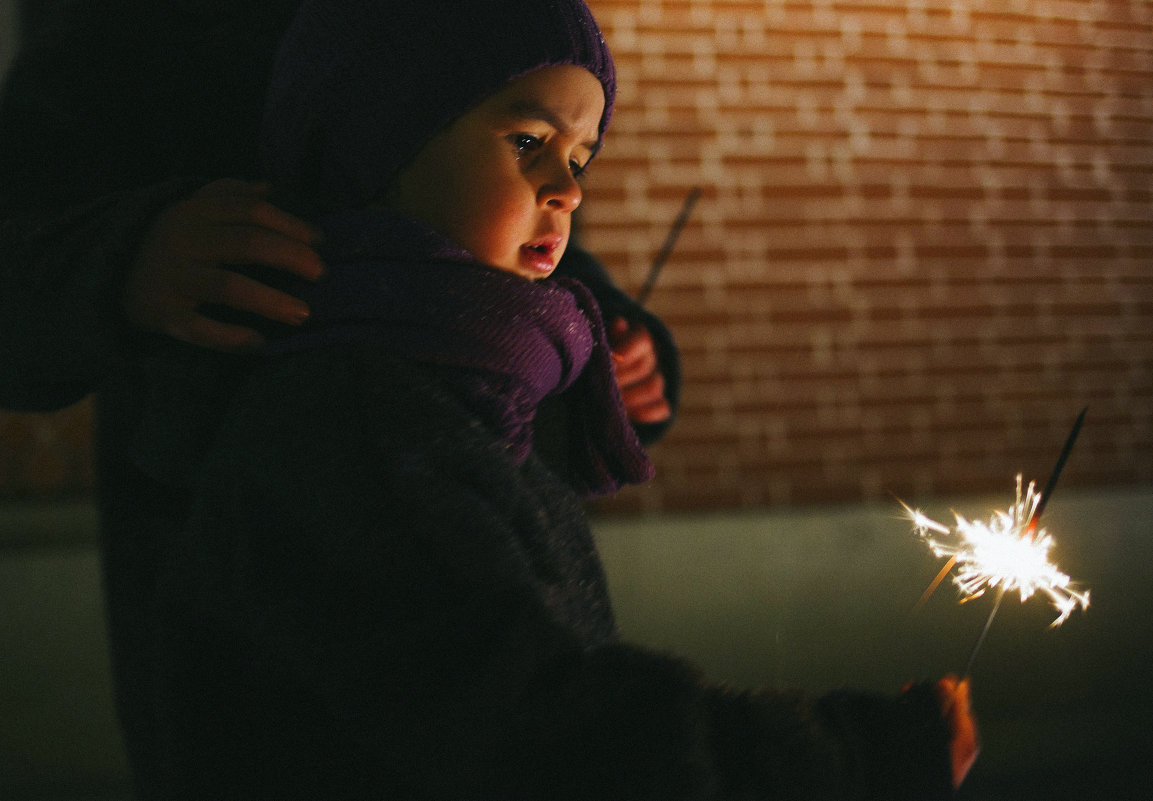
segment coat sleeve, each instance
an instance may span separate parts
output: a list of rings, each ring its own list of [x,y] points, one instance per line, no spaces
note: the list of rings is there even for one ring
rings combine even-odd
[[[182,181],[168,183],[164,173],[141,166],[154,164],[142,121],[162,114],[153,95],[144,93],[130,66],[142,50],[123,38],[138,25],[110,35],[113,10],[88,4],[72,4],[53,28],[28,41],[10,68],[0,96],[0,406],[23,411],[49,411],[69,405],[93,391],[121,355],[128,332],[120,322],[118,294],[142,233],[162,207],[193,188]],[[166,83],[151,69],[147,80],[155,87]]]
[[[119,289],[143,231],[161,208],[214,177],[248,178],[255,173],[256,136],[266,78],[280,34],[299,2],[288,0],[254,4],[214,1],[184,4],[123,2],[61,3],[52,25],[28,37],[7,73],[0,99],[0,406],[39,412],[64,407],[92,391],[122,352],[127,334],[119,318]]]
[[[609,638],[582,638],[548,601],[557,586],[539,553],[534,531],[561,521],[518,483],[520,472],[439,393],[423,391],[408,380],[373,381],[363,363],[329,352],[291,357],[312,365],[301,373],[274,370],[248,389],[210,454],[188,541],[194,555],[177,560],[197,575],[192,587],[176,591],[181,603],[193,605],[185,618],[232,633],[243,643],[237,665],[257,666],[253,687],[275,682],[309,690],[291,696],[317,713],[324,739],[340,754],[358,753],[357,766],[401,786],[422,788],[429,798],[520,799],[929,799],[949,797],[943,726],[936,708],[917,691],[896,700],[844,692],[818,700],[786,693],[729,691],[703,683],[696,669],[678,659]],[[359,381],[355,394],[340,391]]]
[[[681,369],[679,352],[672,335],[661,319],[624,293],[612,280],[603,266],[590,253],[571,243],[558,267],[559,273],[579,280],[587,286],[597,300],[606,323],[619,316],[634,324],[642,324],[652,335],[665,386],[665,394],[672,410],[671,418],[661,423],[634,425],[643,444],[650,445],[659,440],[673,423],[679,404],[681,384]]]
[[[193,189],[189,181],[176,181],[94,200],[72,208],[27,215],[13,214],[0,221],[0,406],[21,411],[50,411],[72,404],[94,390],[122,356],[132,336],[121,315],[119,300],[125,276],[143,232],[162,208]]]

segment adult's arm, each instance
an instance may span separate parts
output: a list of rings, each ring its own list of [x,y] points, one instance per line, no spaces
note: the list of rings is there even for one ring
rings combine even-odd
[[[93,391],[121,357],[130,333],[118,313],[125,277],[140,238],[160,210],[190,190],[185,182],[174,182],[97,199],[70,209],[24,216],[12,215],[0,221],[0,406],[21,411],[49,411],[74,403]]]
[[[13,218],[0,222],[0,334],[4,343],[3,376],[0,380],[0,405],[27,410],[60,408],[90,393],[143,333],[160,333],[198,346],[226,351],[249,351],[260,345],[260,334],[252,328],[216,319],[205,312],[207,303],[287,324],[299,324],[308,318],[308,306],[295,297],[229,269],[228,264],[259,263],[315,281],[324,273],[312,244],[316,235],[308,225],[265,200],[267,189],[259,184],[221,179],[198,188],[193,182],[179,181],[104,198],[48,220]]]
[[[195,303],[224,296],[225,304],[286,316],[290,302],[252,287],[221,287],[220,271],[165,269],[253,253],[253,243],[227,243],[228,232],[202,226],[196,238],[197,209],[187,207],[195,191],[213,176],[246,176],[255,172],[256,131],[267,70],[282,29],[298,3],[294,0],[258,4],[217,1],[190,4],[110,1],[68,4],[55,27],[30,35],[8,73],[0,100],[0,405],[23,410],[49,410],[68,405],[94,390],[139,329],[158,330],[212,347],[238,347],[252,333],[215,329],[195,312]],[[130,274],[139,279],[131,288],[135,309],[124,309]],[[183,281],[187,291],[176,301],[166,289]],[[256,254],[255,261],[285,258]],[[126,312],[136,327],[123,325]]]

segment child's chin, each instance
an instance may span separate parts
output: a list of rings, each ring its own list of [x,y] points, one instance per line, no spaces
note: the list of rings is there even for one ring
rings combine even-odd
[[[529,271],[522,267],[492,264],[488,264],[488,268],[528,281],[538,281],[548,276],[551,272],[547,273],[543,273],[536,271]]]

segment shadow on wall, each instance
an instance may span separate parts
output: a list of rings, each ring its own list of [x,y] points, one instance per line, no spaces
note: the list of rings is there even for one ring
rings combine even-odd
[[[701,666],[710,679],[741,685],[795,686],[817,693],[845,685],[892,692],[906,682],[961,671],[990,607],[988,597],[960,607],[947,583],[914,615],[910,610],[941,564],[915,538],[896,505],[595,522],[625,637],[685,656]],[[1153,750],[1146,730],[1153,717],[1153,690],[1147,678],[1153,651],[1153,583],[1147,579],[1153,553],[1153,489],[1057,495],[1044,520],[1057,542],[1054,555],[1063,569],[1092,589],[1093,605],[1055,631],[1047,628],[1055,613],[1042,599],[1004,605],[973,668],[974,693],[985,749],[961,797],[970,801],[1025,801],[1058,798],[1146,799],[1153,796]],[[0,797],[8,801],[109,801],[131,797],[111,705],[93,517],[89,509],[36,510],[8,507],[0,510],[0,743]],[[958,500],[955,509],[977,519],[1011,500],[1008,492],[1002,497]],[[926,513],[950,520],[946,505],[926,505]]]

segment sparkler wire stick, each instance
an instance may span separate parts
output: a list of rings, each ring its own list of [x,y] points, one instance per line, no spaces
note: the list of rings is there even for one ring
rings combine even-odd
[[[932,582],[928,586],[914,606],[914,610],[918,610],[924,605],[947,575],[949,574],[957,562],[957,557],[953,556],[948,559],[942,568]]]
[[[686,197],[661,249],[658,253],[651,266],[645,282],[635,298],[637,304],[643,306],[646,302],[664,265],[671,253],[680,234],[686,223],[691,212],[702,192],[701,187],[693,187]]]
[[[1028,530],[1035,530],[1038,521],[1044,508],[1048,501],[1073,447],[1076,441],[1088,410],[1087,405],[1080,412],[1062,448],[1054,468],[1042,493],[1038,504],[1026,526]]]
[[[1053,490],[1076,441],[1088,410],[1086,406],[1080,412],[1064,444],[1042,494],[1033,509],[1023,529],[1031,535],[1035,532],[1042,512]],[[1001,584],[994,605],[971,651],[962,678],[970,675],[976,657],[990,629],[1005,594],[1005,586]],[[1018,493],[1020,488],[1018,483]]]
[[[967,678],[971,673],[975,659],[990,629],[994,619],[1001,605],[1005,592],[1003,585],[999,590],[993,607],[985,623],[983,628],[972,649],[964,670],[962,674],[962,679]]]

